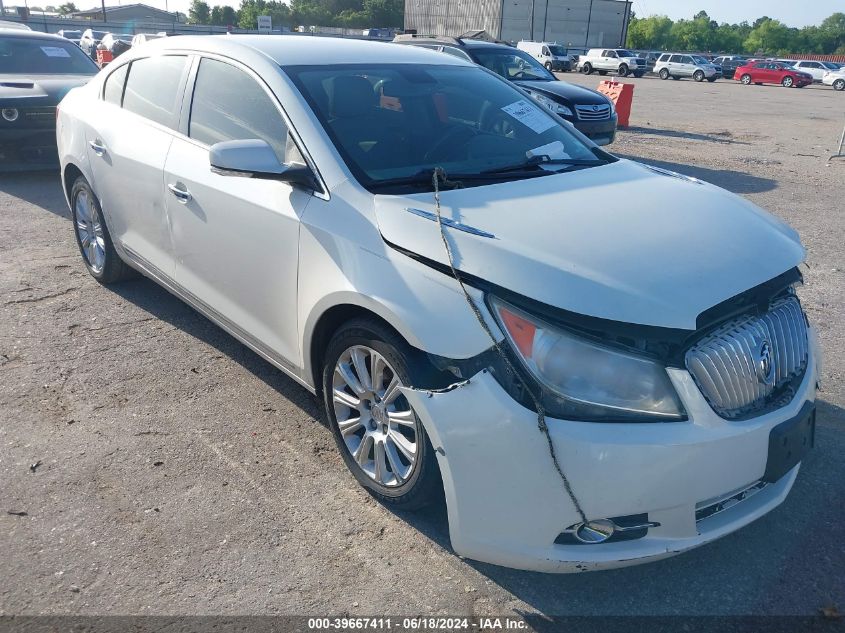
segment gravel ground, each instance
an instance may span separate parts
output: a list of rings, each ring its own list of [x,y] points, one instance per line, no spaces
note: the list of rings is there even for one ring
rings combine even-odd
[[[841,472],[845,447],[845,342],[843,324],[845,160],[828,166],[844,123],[845,95],[826,88],[743,87],[733,82],[701,83],[637,79],[631,129],[620,133],[613,152],[702,178],[743,195],[797,227],[808,249],[804,306],[819,329],[826,356],[816,447],[804,464],[793,492],[780,508],[741,531],[688,554],[646,566],[573,576],[553,576],[520,572],[459,559],[451,552],[442,508],[415,515],[394,514],[373,501],[348,475],[312,396],[152,282],[140,280],[105,289],[85,274],[55,174],[0,176],[0,522],[0,614],[501,614],[813,614],[825,606],[845,611],[845,483]],[[565,79],[595,87],[600,78],[564,75]]]

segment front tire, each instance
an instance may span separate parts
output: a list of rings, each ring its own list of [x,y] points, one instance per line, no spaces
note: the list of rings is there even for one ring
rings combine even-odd
[[[621,64],[618,69],[618,72],[619,76],[623,77],[627,77],[627,76],[629,72],[629,67],[625,64]]]
[[[98,199],[85,178],[80,175],[74,183],[70,195],[73,226],[77,244],[88,272],[100,283],[110,284],[136,276],[135,271],[122,261],[114,248]]]
[[[546,62],[548,63],[545,63],[545,68],[550,72],[554,71],[553,70],[553,66],[550,62]]]
[[[583,65],[583,72],[588,75],[592,74],[593,70],[593,69],[592,65],[588,62]]]
[[[841,91],[845,90],[845,79],[837,79],[832,85],[833,89],[837,91]]]
[[[693,77],[694,81],[698,82],[702,82],[704,80],[705,76],[703,71],[699,70],[693,74]]]
[[[743,74],[745,75],[742,75],[740,80],[743,85],[749,85],[753,82],[752,81],[751,75],[747,74]]]
[[[791,76],[787,76],[783,78],[781,83],[783,87],[788,88],[790,88],[794,86],[794,81],[792,77]]]
[[[398,388],[411,385],[430,371],[424,359],[394,332],[374,319],[362,318],[348,322],[337,331],[329,343],[324,361],[322,381],[324,406],[336,443],[346,465],[361,485],[382,503],[398,509],[412,510],[426,506],[442,496],[442,484],[433,449],[423,426]]]
[[[659,72],[659,76],[661,80],[668,80],[670,76],[668,69],[664,68]]]

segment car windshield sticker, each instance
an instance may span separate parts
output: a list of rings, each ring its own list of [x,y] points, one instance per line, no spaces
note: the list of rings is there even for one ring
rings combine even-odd
[[[59,47],[42,46],[40,47],[44,54],[50,57],[60,57],[69,58],[70,56],[69,52],[65,48]]]
[[[546,115],[539,109],[525,100],[520,100],[511,104],[500,108],[505,112],[536,133],[540,134],[558,124],[550,117]]]

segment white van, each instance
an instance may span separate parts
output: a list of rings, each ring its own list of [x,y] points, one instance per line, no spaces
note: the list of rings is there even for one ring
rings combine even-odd
[[[550,71],[556,71],[569,72],[572,68],[572,63],[566,48],[554,43],[527,41],[524,40],[517,43],[517,48],[533,56]]]

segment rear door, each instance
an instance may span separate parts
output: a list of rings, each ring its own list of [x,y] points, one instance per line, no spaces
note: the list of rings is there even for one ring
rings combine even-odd
[[[176,281],[231,331],[277,362],[293,370],[299,363],[296,313],[299,236],[299,218],[314,194],[279,181],[220,175],[210,170],[209,147],[219,141],[260,139],[268,142],[281,162],[304,162],[275,97],[257,76],[236,62],[208,57],[199,59],[180,128],[183,133],[175,138],[167,158],[163,187],[171,222],[176,259]]]
[[[173,278],[174,264],[169,225],[162,193],[165,160],[171,144],[173,131],[178,122],[188,67],[188,57],[184,55],[163,55],[138,59],[117,68],[106,79],[101,100],[94,102],[90,119],[94,124],[86,132],[89,159],[94,181],[92,185],[100,200],[112,237],[127,254],[154,271]]]

